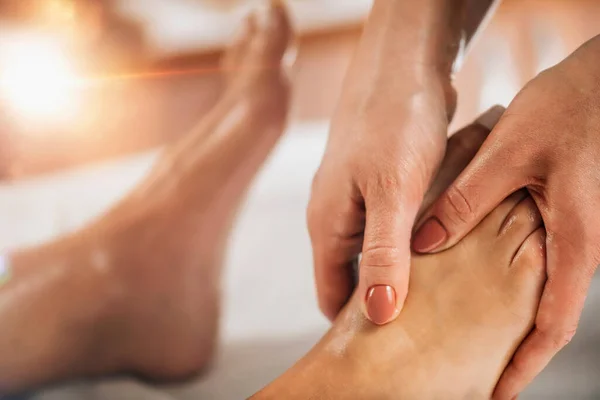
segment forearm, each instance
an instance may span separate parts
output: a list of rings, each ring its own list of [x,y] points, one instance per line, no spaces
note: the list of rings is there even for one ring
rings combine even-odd
[[[419,1],[401,0],[376,0],[369,18],[357,52],[357,56],[349,71],[349,75],[360,75],[364,88],[375,87],[378,92],[389,89],[393,93],[398,93],[398,89],[406,89],[407,80],[412,79],[411,84],[419,86],[428,84],[432,77],[439,78],[443,85],[450,86],[454,63],[472,39],[496,0],[423,0]]]
[[[449,75],[451,68],[462,49],[467,47],[497,0],[424,0],[420,1],[400,0],[376,0],[365,31],[365,37],[376,42],[375,47],[386,47],[388,58],[404,54],[416,61],[439,68],[442,74]]]

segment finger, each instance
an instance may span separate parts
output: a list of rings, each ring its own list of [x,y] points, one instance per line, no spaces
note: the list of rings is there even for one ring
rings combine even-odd
[[[356,240],[359,243],[352,243],[352,241],[331,237],[331,240],[313,241],[313,257],[318,303],[321,311],[331,322],[335,319],[350,297],[353,291],[355,283],[354,274],[354,263],[360,252],[360,245],[361,239]]]
[[[595,262],[580,248],[569,241],[566,237],[582,237],[570,230],[563,230],[568,236],[558,236],[549,232],[547,241],[548,277],[542,296],[535,323],[534,329],[520,346],[505,370],[495,390],[494,398],[501,399],[509,399],[519,394],[546,366],[558,351],[568,344],[574,336],[593,274]]]
[[[349,197],[337,198],[326,200],[317,196],[312,196],[307,213],[307,220],[312,246],[316,287],[319,306],[324,315],[329,319],[333,321],[350,297],[355,285],[354,264],[361,250],[362,238],[362,233],[364,225],[364,212]]]
[[[497,122],[504,108],[497,105],[498,109],[497,113],[485,120],[485,125],[477,121],[463,128],[451,136],[448,142],[445,156],[438,171],[438,173],[423,200],[419,214],[418,219],[450,185],[467,166],[471,161]],[[485,112],[481,117],[485,119]]]
[[[410,238],[411,230],[418,208],[419,196],[407,195],[410,191],[397,184],[398,189],[393,190],[380,183],[370,189],[365,197],[366,217],[362,255],[359,272],[359,295],[364,301],[363,311],[368,319],[379,325],[385,324],[395,319],[402,307],[407,293],[408,286],[410,259]]]
[[[436,178],[423,202],[422,208],[429,206],[448,186],[465,167],[474,156],[504,110],[502,106],[497,106],[490,112],[484,113],[478,121],[464,128],[450,138],[445,156]],[[408,265],[410,253],[402,254],[404,249],[384,246],[388,251],[380,249],[381,245],[375,244],[373,253],[382,253],[374,257],[384,257],[384,267],[386,263],[385,258],[393,257],[385,253],[399,253],[399,264],[395,265],[393,260],[389,268],[389,272],[381,272],[386,268],[377,268],[379,272],[373,272],[379,279],[375,282],[363,284],[366,289],[366,295],[368,300],[375,297],[386,305],[369,312],[369,301],[367,301],[366,314],[373,322],[385,323],[393,319],[401,308],[405,297],[408,285]],[[368,261],[369,256],[364,250],[361,268],[361,284],[370,279],[370,275],[366,272],[373,264],[378,265],[381,261]],[[410,239],[406,237],[406,231],[401,230],[395,243],[404,243]],[[405,221],[413,222],[412,213],[408,213],[396,226],[402,227]],[[377,215],[371,219],[372,211],[369,207],[369,218],[379,230]],[[381,313],[380,308],[387,309],[387,314],[374,316],[370,314]],[[387,304],[392,304],[395,298],[397,306],[393,308]],[[377,283],[382,281],[392,282],[392,285]],[[385,221],[390,219],[384,214],[381,219]],[[398,201],[388,208],[401,205]],[[365,245],[369,244],[369,239],[365,236]],[[380,277],[382,273],[389,276]],[[375,241],[382,240],[375,237]],[[402,265],[402,259],[406,264]],[[392,225],[391,230],[395,230]],[[384,237],[389,235],[384,233]],[[382,196],[386,196],[385,192]]]
[[[512,162],[515,149],[510,145],[502,142],[506,136],[504,132],[503,121],[501,120],[492,131],[475,157],[467,167],[435,203],[430,210],[426,212],[419,223],[412,243],[413,251],[421,253],[429,253],[443,250],[452,246],[461,239],[480,222],[483,218],[509,195],[518,189],[525,185],[525,177],[529,175],[526,170],[515,167]],[[498,119],[503,110],[502,108],[494,107],[480,117],[477,122],[490,129]]]

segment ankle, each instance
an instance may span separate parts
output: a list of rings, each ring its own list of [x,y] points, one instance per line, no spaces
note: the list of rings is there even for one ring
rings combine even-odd
[[[63,239],[54,243],[24,252],[18,252],[10,255],[15,278],[6,287],[5,299],[8,305],[17,298],[14,294],[27,287],[28,305],[13,313],[9,308],[1,309],[7,329],[2,330],[4,342],[0,341],[0,351],[11,367],[10,371],[3,371],[0,364],[0,375],[12,384],[8,389],[19,389],[32,385],[43,384],[51,380],[69,377],[77,378],[104,372],[119,357],[110,345],[103,345],[100,339],[103,331],[110,329],[106,324],[109,316],[119,305],[122,288],[113,281],[112,269],[107,257],[93,249],[84,233]],[[11,338],[19,338],[18,343],[28,343],[27,347],[3,347],[10,343]],[[41,331],[27,327],[33,320],[46,328]]]

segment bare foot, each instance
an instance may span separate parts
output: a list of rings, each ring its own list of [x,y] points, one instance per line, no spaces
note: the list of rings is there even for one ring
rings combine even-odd
[[[129,215],[136,215],[135,207],[147,203],[151,210],[141,213],[137,222],[141,226],[127,222],[125,235],[135,237],[135,247],[128,241],[122,241],[118,234],[109,235],[117,239],[110,248],[123,247],[119,253],[128,258],[123,264],[135,264],[136,268],[123,269],[123,280],[134,286],[133,297],[124,301],[131,309],[123,322],[132,342],[123,343],[133,363],[132,369],[150,377],[175,378],[196,372],[211,358],[215,346],[220,300],[220,275],[227,238],[238,207],[252,179],[283,132],[289,101],[289,86],[280,64],[291,35],[289,22],[283,8],[279,6],[261,10],[265,15],[250,17],[255,27],[250,38],[241,37],[242,47],[235,50],[244,54],[238,58],[237,75],[214,112],[222,111],[213,121],[207,116],[195,132],[182,140],[166,154],[146,181],[125,204]],[[170,362],[165,364],[165,354],[152,349],[168,348]],[[151,325],[155,331],[149,338],[146,333]],[[157,296],[157,289],[166,290],[162,296]],[[255,68],[266,64],[270,68]],[[147,198],[155,199],[148,204]]]
[[[259,394],[255,398],[415,399],[479,399],[490,398],[496,383],[516,348],[532,327],[545,278],[544,230],[536,206],[526,192],[518,192],[504,201],[471,233],[457,245],[442,253],[425,256],[413,255],[409,293],[404,307],[396,322],[378,328],[364,319],[359,307],[362,302],[355,296],[335,322],[333,327],[315,348],[293,368]],[[461,171],[488,133],[482,126],[475,124],[453,138],[438,181],[432,190],[441,191]]]
[[[218,326],[220,279],[226,241],[239,204],[252,179],[283,132],[289,103],[289,86],[280,64],[292,35],[285,11],[277,2],[251,18],[254,29],[235,49],[237,56],[236,74],[223,97],[195,130],[166,151],[146,179],[126,198],[96,223],[60,241],[12,255],[11,280],[0,288],[0,395],[61,379],[111,373],[129,372],[155,379],[179,379],[196,373],[209,362],[214,352]]]

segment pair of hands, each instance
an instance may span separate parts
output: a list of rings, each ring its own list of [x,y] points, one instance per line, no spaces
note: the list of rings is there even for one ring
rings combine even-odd
[[[600,39],[598,35],[561,63],[537,76],[517,95],[474,159],[434,205],[415,221],[424,195],[444,155],[448,120],[446,111],[453,108],[443,84],[435,85],[436,77],[423,73],[417,84],[398,92],[399,101],[390,102],[385,95],[380,99],[361,89],[358,75],[348,77],[340,105],[334,117],[327,150],[314,182],[308,213],[308,222],[313,248],[319,305],[326,316],[333,319],[354,290],[353,265],[361,253],[358,291],[363,295],[365,315],[376,324],[384,324],[394,319],[401,309],[408,290],[411,247],[418,252],[437,252],[450,247],[459,241],[508,195],[521,188],[528,188],[542,215],[547,233],[547,281],[533,330],[521,345],[496,388],[497,398],[513,398],[545,367],[550,360],[574,336],[592,277],[600,260],[600,226],[596,222],[600,216],[600,174],[595,165],[600,158]]]

